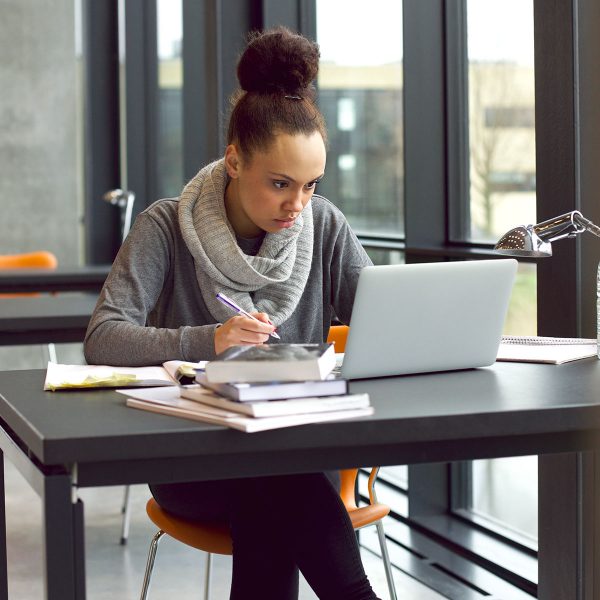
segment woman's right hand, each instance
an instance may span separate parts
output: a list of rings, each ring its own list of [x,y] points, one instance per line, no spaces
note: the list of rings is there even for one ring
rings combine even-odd
[[[264,343],[268,340],[269,334],[275,331],[275,327],[270,322],[267,313],[251,313],[258,321],[240,315],[232,317],[215,330],[214,341],[216,354],[219,354],[231,346],[240,345],[256,345]]]

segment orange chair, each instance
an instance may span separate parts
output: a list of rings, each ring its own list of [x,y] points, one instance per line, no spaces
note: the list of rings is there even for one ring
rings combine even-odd
[[[0,255],[0,269],[47,269],[49,270],[57,268],[58,263],[56,256],[50,252],[46,251],[36,251],[34,252],[16,254]],[[35,296],[40,294],[36,292],[31,293],[22,293],[0,294],[0,298]],[[52,342],[47,345],[49,358],[53,362],[57,362],[55,346]]]
[[[146,600],[150,583],[159,542],[165,534],[185,544],[207,553],[204,599],[209,599],[212,554],[232,555],[232,542],[228,526],[223,523],[213,522],[191,521],[173,516],[162,509],[152,497],[147,503],[146,510],[150,519],[159,529],[151,541],[144,578],[141,596],[141,600]],[[378,502],[375,492],[374,485],[379,467],[371,468],[368,484],[369,505],[357,507],[355,491],[358,468],[341,470],[341,483],[340,496],[349,514],[354,530],[370,525],[376,525],[391,600],[397,599],[382,520],[390,511],[389,507]],[[336,340],[336,352],[343,352],[348,329],[346,326],[336,326],[329,329],[328,341]]]
[[[334,348],[336,353],[343,353],[345,350],[346,341],[349,329],[349,327],[345,325],[339,325],[335,326],[331,326],[329,330],[328,335],[327,341],[334,344]]]

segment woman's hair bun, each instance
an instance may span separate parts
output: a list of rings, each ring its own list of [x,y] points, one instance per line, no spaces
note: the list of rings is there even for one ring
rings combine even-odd
[[[318,45],[304,37],[293,33],[284,26],[252,34],[247,47],[238,62],[237,73],[241,89],[247,92],[268,93],[281,93],[291,95],[302,95],[313,89],[312,83],[317,76],[320,56]]]

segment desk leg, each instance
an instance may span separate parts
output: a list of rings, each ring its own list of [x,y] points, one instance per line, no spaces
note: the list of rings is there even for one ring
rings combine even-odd
[[[81,501],[72,504],[71,491],[71,478],[66,474],[50,475],[44,478],[44,537],[46,580],[46,600],[85,600],[84,544],[83,531],[83,505]]]
[[[7,558],[6,527],[5,496],[4,461],[4,454],[0,449],[0,600],[8,600]]]
[[[600,453],[587,452],[539,456],[539,556],[538,565],[539,573],[538,596],[539,600],[600,600]]]

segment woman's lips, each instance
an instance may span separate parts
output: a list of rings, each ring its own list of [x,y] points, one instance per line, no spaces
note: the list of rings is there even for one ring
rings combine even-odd
[[[279,227],[284,228],[288,228],[292,226],[295,222],[296,218],[289,218],[287,219],[276,219],[275,222]]]

